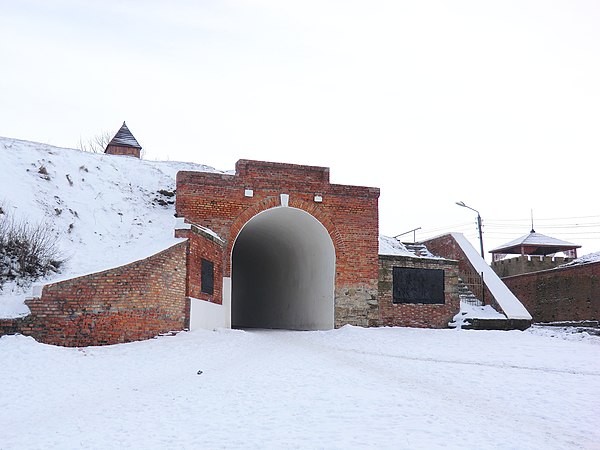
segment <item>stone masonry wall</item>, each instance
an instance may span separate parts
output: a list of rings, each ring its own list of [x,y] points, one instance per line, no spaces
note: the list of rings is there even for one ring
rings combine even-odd
[[[447,328],[450,321],[460,310],[460,302],[458,294],[458,262],[444,259],[414,258],[401,256],[379,255],[379,309],[381,326],[402,326],[428,328]],[[429,269],[444,269],[444,288],[445,304],[393,304],[393,271],[394,267]]]
[[[182,241],[163,251],[142,260],[100,272],[43,286],[41,297],[25,300],[32,314],[19,320],[18,331],[44,343],[67,346],[82,346],[112,344],[147,339],[162,333],[187,328],[186,317],[189,306],[185,293],[186,241]]]
[[[224,277],[230,276],[231,253],[236,237],[245,224],[258,213],[281,205],[280,193],[289,195],[289,207],[301,209],[312,215],[325,226],[333,242],[336,254],[335,304],[335,327],[350,324],[364,326],[378,325],[377,300],[378,278],[378,205],[379,189],[375,188],[329,184],[329,168],[243,160],[236,163],[236,175],[193,172],[179,172],[177,176],[177,188],[176,211],[178,217],[184,217],[187,222],[202,226],[214,231],[225,240],[222,264]],[[246,190],[252,190],[252,196],[245,196]]]
[[[542,256],[524,256],[523,255],[516,257],[511,257],[497,261],[492,262],[491,267],[498,276],[502,278],[509,276],[538,271],[552,269],[573,260],[573,258]]]
[[[556,269],[518,275],[501,279],[517,297],[521,300],[532,316],[534,322],[575,321],[588,320],[600,320],[600,262],[570,266]]]

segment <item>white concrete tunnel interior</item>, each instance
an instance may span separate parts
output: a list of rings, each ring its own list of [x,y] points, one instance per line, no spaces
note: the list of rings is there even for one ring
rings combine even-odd
[[[328,231],[317,219],[305,211],[290,207],[277,207],[263,212],[252,218],[243,228],[235,241],[232,257],[232,303],[231,308],[232,328],[267,328],[309,330],[333,329],[334,323],[335,250]]]

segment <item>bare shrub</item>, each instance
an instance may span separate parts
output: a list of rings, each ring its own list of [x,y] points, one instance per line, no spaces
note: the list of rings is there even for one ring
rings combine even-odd
[[[33,224],[23,220],[18,220],[7,214],[1,214],[0,219],[0,287],[5,281],[16,280],[21,283],[25,283],[36,280],[49,274],[58,272],[65,260],[61,255],[58,246],[58,240],[47,224]]]
[[[112,139],[111,133],[105,131],[89,139],[85,140],[80,138],[78,146],[79,149],[85,152],[96,153],[103,153],[108,145]]]

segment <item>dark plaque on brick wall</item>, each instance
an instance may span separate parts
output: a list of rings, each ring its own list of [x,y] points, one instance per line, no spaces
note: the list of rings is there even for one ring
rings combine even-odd
[[[409,303],[432,304],[444,304],[444,271],[439,269],[402,268],[398,267],[393,267],[393,303]]]
[[[213,262],[203,259],[201,261],[201,292],[206,294],[213,295],[214,289],[214,266]]]

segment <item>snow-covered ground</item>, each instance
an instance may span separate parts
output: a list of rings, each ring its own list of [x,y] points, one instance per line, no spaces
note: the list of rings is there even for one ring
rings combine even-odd
[[[175,177],[178,170],[217,171],[213,168],[193,163],[148,161],[125,156],[111,156],[55,147],[44,144],[0,137],[0,207],[15,218],[38,224],[46,224],[58,238],[60,249],[67,261],[61,272],[42,281],[62,279],[106,269],[146,257],[174,243],[174,197],[170,196],[175,189]],[[0,317],[18,317],[30,313],[23,302],[30,290],[8,282],[0,292]]]
[[[449,326],[461,328],[460,327],[464,326],[468,319],[476,318],[481,319],[499,319],[503,320],[507,318],[505,315],[497,311],[490,305],[477,306],[461,301],[460,304],[460,311],[453,318]]]
[[[0,337],[0,449],[18,449],[131,448],[160,449],[170,448],[211,449],[219,448],[268,449],[296,448],[483,449],[598,449],[600,441],[599,413],[596,406],[600,389],[600,338],[582,334],[570,334],[561,328],[533,328],[525,332],[508,332],[390,328],[368,329],[347,326],[337,330],[308,332],[223,330],[185,332],[148,341],[102,347],[66,348],[44,345],[24,336]]]

